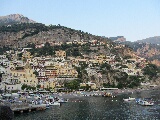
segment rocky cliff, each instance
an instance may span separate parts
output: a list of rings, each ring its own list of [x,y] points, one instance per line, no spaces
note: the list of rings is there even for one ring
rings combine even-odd
[[[4,16],[0,16],[0,26],[5,25],[9,25],[17,23],[36,23],[36,22],[28,18],[23,16],[24,15],[18,14],[9,14],[11,15]]]

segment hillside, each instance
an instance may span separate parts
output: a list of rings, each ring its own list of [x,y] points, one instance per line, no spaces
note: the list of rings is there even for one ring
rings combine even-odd
[[[119,58],[121,57],[122,58],[125,56],[130,56],[134,57],[134,55],[135,53],[130,49],[126,47],[122,46],[120,46],[111,41],[107,38],[102,37],[100,36],[96,36],[89,33],[78,30],[72,29],[64,26],[58,25],[53,25],[47,26],[43,24],[39,23],[23,23],[19,24],[14,24],[10,26],[1,26],[0,29],[0,42],[3,44],[0,44],[0,47],[3,48],[9,48],[13,49],[22,48],[28,46],[29,44],[33,44],[36,46],[34,47],[43,46],[46,42],[50,43],[51,46],[60,45],[65,43],[69,44],[73,42],[73,43],[77,43],[81,42],[83,44],[88,42],[89,44],[91,43],[95,45],[84,48],[82,49],[88,49],[89,47],[88,54],[88,55],[92,56],[94,54],[102,54],[100,53],[107,54],[116,54]],[[99,45],[102,44],[99,42],[103,42],[106,43],[107,46],[103,46]],[[79,49],[78,47],[79,51],[83,51],[80,46]],[[97,53],[96,53],[92,51],[97,51]]]
[[[137,42],[130,42],[128,41],[121,43],[126,45],[135,51],[137,55],[147,59],[148,60],[152,63],[158,65],[156,66],[160,66],[160,45],[158,44],[145,43]]]
[[[142,43],[147,43],[156,44],[160,44],[160,36],[156,36],[154,37],[150,37],[145,39],[139,40],[135,41],[137,42]]]
[[[5,53],[4,51],[11,49],[14,50],[18,50],[21,48],[28,47],[33,48],[29,51],[33,57],[40,57],[45,56],[56,57],[55,52],[61,50],[66,52],[66,61],[69,60],[72,62],[78,61],[79,67],[73,66],[79,71],[78,78],[82,78],[84,82],[91,80],[95,82],[98,86],[102,86],[104,82],[107,88],[108,84],[111,87],[116,86],[120,88],[125,87],[131,87],[138,86],[143,78],[142,73],[143,75],[143,69],[147,63],[145,59],[140,57],[131,49],[125,45],[122,45],[114,42],[105,37],[98,36],[79,30],[72,29],[64,26],[58,25],[51,25],[47,26],[41,23],[21,23],[15,24],[0,27],[0,50],[1,54]],[[9,53],[7,59],[12,60],[13,58]],[[21,55],[17,54],[14,58],[20,59]],[[83,78],[82,75],[82,70],[80,71],[79,65],[83,71]],[[124,37],[120,36],[124,42],[125,41]],[[138,50],[137,45],[135,49]],[[117,38],[118,40],[122,40]]]
[[[99,36],[96,36],[80,30],[76,30],[62,26],[58,25],[54,25],[46,26],[44,24],[38,23],[23,23],[19,24],[14,24],[10,26],[1,26],[0,29],[0,37],[1,47],[4,46],[12,48],[26,47],[27,43],[42,44],[46,43],[47,42],[55,43],[59,42],[59,43],[63,42],[82,41],[101,40],[108,40],[107,38],[103,38]]]
[[[29,19],[29,18],[22,16],[24,15],[16,14],[9,14],[11,15],[4,16],[0,16],[0,26],[5,25],[10,25],[18,23],[37,23],[34,21]]]

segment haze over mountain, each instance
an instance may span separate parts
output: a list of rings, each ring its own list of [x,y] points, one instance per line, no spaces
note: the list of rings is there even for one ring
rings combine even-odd
[[[9,14],[11,15],[1,16],[0,17],[0,26],[5,25],[9,25],[17,23],[36,23],[36,22],[28,18],[23,16],[24,15],[18,14]]]
[[[138,42],[140,42],[143,43],[141,42],[145,43],[158,44],[160,44],[160,36],[153,36],[155,37],[151,37],[144,39],[135,41]]]

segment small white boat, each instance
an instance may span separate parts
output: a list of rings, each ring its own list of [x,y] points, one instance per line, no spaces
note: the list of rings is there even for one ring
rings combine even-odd
[[[154,102],[150,101],[141,100],[141,102],[140,100],[138,104],[145,106],[153,106],[154,104]]]
[[[59,99],[58,102],[61,103],[66,103],[70,100],[68,99],[64,100],[66,99]]]
[[[135,100],[135,98],[132,98],[130,97],[126,99],[122,99],[125,101],[126,101],[126,102]]]
[[[51,106],[56,106],[54,105],[59,106],[62,104],[58,102],[53,102],[48,104]]]

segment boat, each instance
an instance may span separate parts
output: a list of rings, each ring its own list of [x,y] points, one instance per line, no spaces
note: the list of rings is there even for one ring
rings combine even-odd
[[[154,104],[154,103],[151,98],[143,98],[145,99],[138,98],[140,99],[136,99],[136,103],[137,103],[144,106],[153,106]]]
[[[62,104],[58,102],[53,102],[48,104],[51,106],[60,106]]]
[[[68,99],[64,99],[62,98],[57,101],[60,103],[66,103],[70,100]]]
[[[138,105],[141,100],[142,102],[142,99],[140,98],[136,98],[135,100]]]
[[[134,101],[135,99],[136,98],[132,98],[130,97],[126,99],[122,99],[127,102],[130,101]]]
[[[154,104],[155,103],[151,101],[141,100],[138,104],[145,106],[153,106]]]

